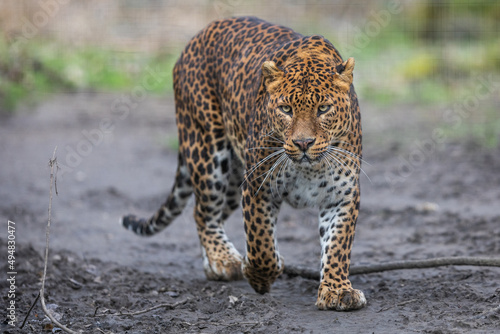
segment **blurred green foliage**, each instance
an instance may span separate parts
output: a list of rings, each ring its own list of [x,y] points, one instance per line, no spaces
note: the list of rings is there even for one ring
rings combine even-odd
[[[429,0],[417,2],[416,6],[410,11],[406,13],[409,24],[400,26],[405,32],[415,34],[420,38],[429,41],[436,42],[454,40],[459,40],[486,39],[498,37],[498,33],[500,26],[500,2],[496,0]]]
[[[442,45],[423,44],[417,40],[409,38],[405,43],[397,44],[385,44],[392,39],[383,40],[383,36],[374,45],[369,47],[376,50],[365,50],[356,56],[357,73],[361,78],[356,82],[356,86],[363,98],[383,104],[402,102],[427,103],[445,102],[455,100],[474,87],[474,79],[482,76],[493,75],[499,76],[500,62],[500,38],[475,41],[452,41]]]
[[[466,138],[483,147],[494,148],[498,147],[500,144],[500,119],[498,116],[498,108],[491,104],[483,108],[480,113],[477,113],[465,121],[440,128],[443,130],[443,136],[452,140],[461,140]]]
[[[379,33],[367,39],[363,48],[355,49],[355,55],[343,52],[343,44],[338,46],[344,57],[354,56],[356,60],[356,87],[363,98],[383,105],[401,102],[422,103],[435,103],[455,101],[475,87],[474,79],[492,74],[498,78],[500,74],[500,1],[484,0],[476,1],[454,0],[434,0],[416,2],[410,7],[404,7],[401,13],[392,15],[387,26],[381,28]]]
[[[352,21],[357,28],[345,32],[334,30],[329,34],[325,32],[324,21],[318,20],[318,27],[309,27],[306,31],[321,32],[337,46],[345,58],[352,56],[356,59],[355,82],[358,93],[363,99],[384,105],[396,103],[444,103],[456,100],[474,88],[474,79],[483,76],[493,74],[499,77],[500,61],[500,0],[429,0],[412,2],[400,1],[401,11],[385,17],[373,14],[388,9],[394,1],[380,2],[382,6],[365,12],[366,17]],[[148,68],[161,69],[169,74],[168,80],[154,87],[153,93],[164,93],[172,88],[171,70],[180,50],[154,54],[134,52],[123,52],[90,46],[80,47],[68,47],[51,40],[29,40],[25,43],[10,42],[0,36],[0,109],[4,111],[14,110],[20,101],[35,100],[48,93],[67,90],[95,90],[118,91],[130,90],[146,75]],[[321,15],[328,19],[327,11],[319,11]],[[373,32],[373,24],[379,23],[380,27]],[[360,46],[355,43],[364,39]],[[305,20],[313,25],[312,20]]]
[[[36,101],[45,95],[54,92],[83,90],[114,91],[122,91],[129,90],[141,83],[141,79],[148,75],[147,69],[160,69],[169,73],[175,62],[177,55],[163,54],[150,55],[142,53],[122,52],[97,48],[88,46],[79,48],[65,46],[56,42],[35,40],[16,44],[10,44],[4,39],[0,38],[0,111],[7,112],[15,110],[19,103]],[[160,93],[169,90],[172,85],[172,79],[169,74],[166,80],[151,87],[150,93]]]

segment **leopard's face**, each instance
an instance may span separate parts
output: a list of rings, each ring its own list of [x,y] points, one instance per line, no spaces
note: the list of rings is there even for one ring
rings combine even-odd
[[[348,133],[351,127],[352,117],[350,106],[349,88],[352,81],[352,70],[355,63],[351,58],[343,64],[341,73],[337,72],[335,67],[329,66],[316,57],[309,55],[304,59],[293,59],[291,64],[280,69],[272,64],[264,64],[263,68],[266,87],[269,94],[268,112],[270,116],[273,130],[273,136],[279,138],[288,157],[297,164],[308,164],[315,165],[324,158],[329,156],[333,146],[339,144]]]

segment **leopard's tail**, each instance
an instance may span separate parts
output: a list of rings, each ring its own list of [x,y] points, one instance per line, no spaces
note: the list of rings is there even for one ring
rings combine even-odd
[[[171,192],[166,201],[154,215],[150,219],[138,218],[133,215],[127,215],[121,218],[121,223],[122,225],[129,230],[141,236],[151,236],[161,231],[169,225],[183,210],[193,192],[193,188],[187,166],[183,164],[182,158],[179,154],[178,168],[177,169],[175,183]]]

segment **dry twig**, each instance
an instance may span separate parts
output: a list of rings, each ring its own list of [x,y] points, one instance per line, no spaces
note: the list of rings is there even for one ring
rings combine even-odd
[[[49,199],[48,216],[48,220],[46,230],[46,243],[44,263],[44,269],[42,279],[42,283],[40,291],[40,298],[43,311],[49,318],[52,322],[64,331],[71,334],[76,334],[82,332],[76,332],[68,328],[56,320],[46,307],[44,294],[47,269],[49,246],[50,229],[51,221],[52,200],[53,196],[53,185],[55,185],[56,175],[58,167],[57,162],[56,156],[57,146],[54,150],[52,158],[49,160],[50,174]],[[57,188],[56,193],[57,195]]]
[[[470,257],[440,257],[442,258],[437,258],[422,260],[418,260],[400,261],[370,265],[353,266],[350,270],[350,275],[356,275],[395,270],[432,268],[436,267],[453,265],[458,266],[487,266],[500,267],[500,258]],[[319,271],[312,270],[293,266],[285,266],[284,273],[292,277],[298,276],[309,279],[318,280],[320,279],[320,275]]]
[[[21,327],[20,325],[20,329],[23,329],[30,314],[34,307],[38,301],[40,297],[40,293],[39,292],[35,299],[27,313],[23,321]]]
[[[71,334],[79,334],[83,332],[76,332],[68,328],[56,320],[46,307],[44,294],[45,290],[45,284],[47,272],[49,245],[52,207],[53,187],[58,195],[57,186],[57,170],[58,168],[56,156],[57,146],[54,150],[52,158],[49,160],[50,174],[49,199],[48,214],[48,218],[46,230],[46,244],[44,262],[44,271],[43,271],[41,288],[39,294],[43,311],[55,325],[59,327],[64,331]],[[133,316],[149,312],[156,309],[163,308],[172,309],[189,301],[189,298],[186,299],[173,304],[160,304],[144,310],[127,313],[120,312],[112,315],[129,315]],[[105,315],[104,313],[97,316]],[[24,320],[23,327],[26,320]],[[34,304],[30,310],[33,308]]]
[[[121,316],[125,315],[132,316],[141,314],[149,312],[156,309],[163,308],[173,309],[188,302],[191,299],[187,298],[185,299],[180,301],[173,304],[167,303],[156,305],[147,309],[142,310],[134,312],[125,313],[120,311],[120,313],[116,314]]]
[[[95,310],[94,317],[99,317],[111,315],[122,316],[133,316],[145,313],[161,308],[173,309],[188,302],[191,298],[187,298],[185,299],[180,301],[172,304],[170,303],[165,303],[156,305],[152,307],[146,309],[133,312],[122,312],[121,310],[117,312],[113,313],[103,313],[109,311],[111,310],[105,310],[104,312],[97,314],[97,309]]]

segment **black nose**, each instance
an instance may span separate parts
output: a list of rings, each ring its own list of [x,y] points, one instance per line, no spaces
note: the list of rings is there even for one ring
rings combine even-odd
[[[306,152],[310,146],[311,147],[314,144],[316,139],[314,138],[305,138],[307,139],[302,139],[292,140],[293,143],[304,152]]]

